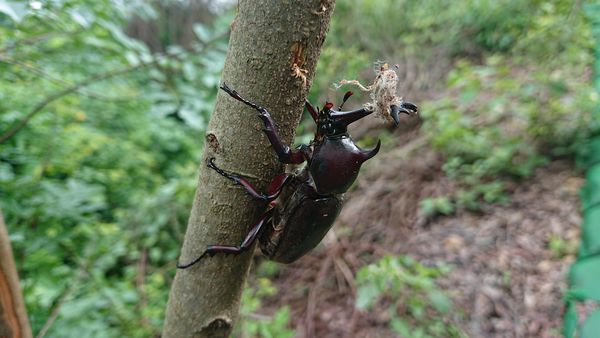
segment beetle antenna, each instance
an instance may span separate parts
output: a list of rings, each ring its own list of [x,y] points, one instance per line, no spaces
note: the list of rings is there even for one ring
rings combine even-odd
[[[343,100],[339,107],[338,106],[338,110],[341,110],[346,101],[354,94],[352,91],[347,91],[349,92],[346,92],[343,98]]]

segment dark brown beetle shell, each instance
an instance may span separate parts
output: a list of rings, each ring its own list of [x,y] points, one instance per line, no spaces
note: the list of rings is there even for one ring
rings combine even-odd
[[[316,189],[320,195],[341,194],[346,192],[357,178],[361,166],[363,162],[377,153],[378,146],[373,153],[359,149],[348,135],[342,135],[338,137],[326,137],[320,145],[316,146],[309,167],[310,173],[315,183]]]
[[[260,237],[260,244],[262,252],[272,260],[283,263],[290,263],[295,261],[317,246],[332,226],[342,207],[342,196],[332,196],[315,198],[313,189],[309,185],[301,184],[282,205],[278,205],[272,220]]]

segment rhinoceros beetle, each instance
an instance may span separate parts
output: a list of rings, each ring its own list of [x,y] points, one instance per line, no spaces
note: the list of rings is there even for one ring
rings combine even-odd
[[[264,125],[264,132],[282,164],[300,164],[307,160],[307,166],[293,174],[283,173],[276,176],[269,185],[266,193],[261,193],[243,176],[218,168],[212,157],[208,161],[207,166],[234,183],[241,186],[251,197],[269,203],[268,209],[251,228],[242,243],[237,246],[223,245],[209,245],[201,256],[189,263],[176,265],[181,269],[189,268],[207,255],[212,256],[218,253],[238,254],[250,249],[258,237],[262,252],[272,260],[283,263],[292,263],[317,246],[331,227],[342,208],[343,195],[356,179],[362,163],[376,155],[380,148],[380,140],[372,150],[362,150],[357,146],[347,132],[348,125],[374,112],[370,109],[362,108],[350,111],[340,111],[352,92],[348,92],[344,95],[342,103],[337,110],[332,109],[334,104],[327,102],[322,110],[316,109],[307,100],[305,106],[317,126],[315,136],[309,145],[302,145],[293,150],[281,140],[274,122],[268,110],[242,97],[224,83],[219,87],[235,99],[257,110],[258,114]],[[397,126],[399,122],[399,113],[417,113],[417,105],[402,101],[399,105],[390,105],[389,113]]]

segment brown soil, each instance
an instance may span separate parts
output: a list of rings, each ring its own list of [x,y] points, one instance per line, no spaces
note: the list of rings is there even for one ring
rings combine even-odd
[[[283,266],[273,281],[279,290],[278,296],[265,302],[264,312],[287,305],[292,309],[292,323],[299,337],[395,337],[389,326],[388,304],[365,312],[357,311],[354,306],[356,290],[354,276],[361,267],[387,254],[409,255],[429,266],[443,263],[453,267],[452,271],[440,280],[439,284],[454,300],[455,323],[470,337],[559,337],[563,310],[562,294],[565,288],[566,271],[574,258],[574,249],[551,250],[549,244],[551,238],[561,239],[573,248],[579,237],[580,218],[578,192],[582,180],[569,163],[557,161],[537,170],[533,177],[523,182],[516,182],[510,189],[511,198],[509,204],[486,206],[479,214],[460,210],[456,215],[429,219],[419,215],[419,201],[427,197],[442,196],[456,189],[444,176],[441,168],[442,160],[429,147],[426,140],[413,131],[401,138],[403,146],[379,155],[362,172],[356,188],[347,194],[344,208],[332,232],[318,249],[291,265]]]

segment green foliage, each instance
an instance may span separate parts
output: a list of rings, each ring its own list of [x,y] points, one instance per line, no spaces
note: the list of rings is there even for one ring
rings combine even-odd
[[[363,267],[356,275],[357,291],[356,308],[363,310],[370,309],[385,300],[391,304],[389,310],[391,316],[390,325],[392,330],[403,337],[460,337],[464,336],[452,322],[452,302],[448,297],[436,284],[436,279],[449,272],[447,267],[427,267],[410,257],[406,256],[398,257],[387,256],[374,263]]]
[[[360,20],[360,25],[348,20],[338,20],[332,27],[333,34],[340,34],[347,40],[357,44],[363,49],[391,58],[397,57],[404,53],[432,56],[431,49],[437,48],[450,50],[454,56],[483,51],[506,50],[526,31],[530,24],[528,15],[537,10],[534,3],[515,0],[493,1],[489,0],[481,1],[470,0],[457,2],[449,2],[441,0],[412,1],[406,0],[386,0],[382,1],[357,1],[337,4],[336,14],[352,16],[356,20]],[[381,31],[383,25],[385,30]]]
[[[155,103],[152,107],[151,113],[159,117],[174,116],[190,127],[198,131],[203,132],[206,126],[216,98],[221,72],[224,66],[227,35],[232,16],[228,13],[215,20],[214,27],[207,27],[198,23],[194,25],[194,31],[198,42],[191,43],[190,52],[178,46],[168,46],[168,53],[184,57],[172,58],[161,64],[162,69],[151,74],[154,81],[150,83],[148,95]]]
[[[579,244],[578,241],[564,239],[562,236],[552,235],[548,241],[548,247],[551,251],[555,258],[559,259],[569,255],[574,256],[576,255]]]
[[[600,163],[598,159],[600,155],[600,135],[598,126],[599,108],[597,103],[592,111],[594,125],[593,135],[588,142],[581,146],[580,162],[586,170],[586,182],[581,192],[581,198],[583,214],[583,221],[581,229],[581,239],[577,261],[570,266],[569,277],[569,288],[565,293],[564,297],[566,308],[564,319],[563,335],[568,338],[577,337],[594,337],[600,329],[600,311],[598,307],[600,303],[600,289],[597,282],[600,277],[600,229],[597,225],[600,221]],[[594,86],[596,95],[600,94],[600,1],[591,1],[586,3],[585,12],[592,25],[595,54],[594,77]],[[570,242],[552,236],[548,244],[557,258],[567,254],[573,254],[577,246]],[[587,309],[586,318],[579,318],[580,310],[583,306]]]
[[[448,77],[448,88],[456,94],[424,106],[422,112],[426,122],[423,128],[431,137],[432,145],[447,158],[443,168],[447,176],[463,187],[456,195],[447,197],[455,207],[479,210],[482,203],[506,202],[505,187],[507,180],[522,179],[529,177],[537,167],[556,157],[573,156],[580,146],[595,129],[590,112],[597,106],[598,98],[589,81],[582,81],[588,74],[592,58],[589,41],[590,30],[579,8],[574,7],[567,21],[564,16],[564,2],[546,2],[531,19],[528,34],[514,45],[511,59],[501,54],[493,54],[486,57],[481,65],[465,60],[459,61]],[[555,30],[564,30],[565,34],[571,37],[569,41],[552,35]],[[422,212],[432,213],[427,202]]]
[[[414,84],[407,83],[400,86],[431,86],[431,83],[422,83],[429,73],[437,73],[433,78],[441,77],[454,57],[480,57],[488,53],[509,53],[522,54],[521,50],[515,52],[517,46],[524,46],[541,43],[545,46],[552,46],[554,52],[571,46],[574,38],[581,40],[580,34],[582,24],[577,22],[580,17],[569,19],[569,25],[564,23],[564,16],[571,3],[570,1],[471,0],[449,2],[442,0],[411,1],[407,0],[359,0],[337,3],[329,34],[318,67],[318,74],[331,74],[323,78],[330,82],[324,83],[317,79],[316,84],[317,93],[321,95],[320,100],[324,100],[325,89],[330,87],[329,83],[360,74],[360,79],[367,83],[372,80],[373,73],[365,70],[365,65],[380,59],[391,64],[400,63],[402,73],[412,73],[408,80],[418,82]],[[547,42],[549,34],[553,40]]]
[[[445,196],[434,198],[426,198],[420,202],[420,208],[423,214],[427,216],[432,216],[440,214],[444,215],[448,215],[454,213],[455,208],[451,200]]]
[[[465,61],[459,62],[448,78],[449,87],[456,95],[445,98],[424,107],[423,116],[426,122],[423,128],[431,137],[431,144],[447,158],[443,168],[448,177],[465,188],[451,198],[458,208],[479,209],[479,200],[488,203],[502,202],[506,200],[504,190],[506,179],[522,179],[530,176],[537,167],[545,163],[551,158],[561,156],[573,156],[577,148],[591,132],[592,121],[590,112],[599,100],[588,83],[580,81],[587,71],[586,64],[564,64],[550,72],[547,65],[522,65],[511,61],[499,55],[495,55],[486,59],[485,64],[480,66]],[[587,60],[587,50],[582,50],[578,60]]]
[[[329,97],[326,95],[328,90],[335,89],[334,84],[343,79],[352,79],[363,70],[365,66],[371,63],[366,53],[360,51],[354,47],[347,47],[343,48],[336,46],[335,42],[330,44],[322,50],[319,60],[318,67],[318,74],[313,82],[311,89],[311,94],[309,98],[313,104],[321,106],[326,99],[330,101],[341,103],[343,92],[336,92]],[[352,97],[352,101],[360,102],[362,96],[360,92],[355,92],[357,98]]]
[[[46,1],[0,1],[0,134],[5,132],[50,96],[82,80],[123,69],[122,74],[98,81],[49,103],[7,142],[0,145],[0,205],[7,219],[33,330],[38,333],[56,308],[60,311],[46,337],[105,336],[149,337],[160,333],[168,292],[196,183],[197,158],[202,146],[202,134],[213,106],[226,48],[225,35],[232,14],[217,18],[212,26],[198,24],[193,28],[197,40],[186,48],[164,45],[165,54],[153,54],[145,44],[123,33],[132,12],[150,21],[160,15],[147,1],[77,0]],[[592,64],[592,34],[578,4],[563,0],[541,1],[459,1],[364,0],[338,3],[328,38],[320,60],[310,99],[316,104],[327,99],[338,103],[342,93],[326,93],[332,82],[353,77],[367,83],[372,76],[369,66],[376,59],[401,64],[422,74],[435,71],[436,65],[450,65],[459,58],[446,83],[453,95],[438,101],[421,104],[425,125],[434,146],[445,158],[444,172],[461,188],[455,195],[422,200],[421,207],[426,215],[449,214],[460,208],[476,210],[484,203],[506,202],[506,181],[526,179],[539,166],[557,156],[571,156],[587,135],[599,129],[588,113],[596,109],[599,100],[586,77]],[[391,327],[401,336],[459,336],[448,318],[449,300],[434,286],[441,269],[431,269],[405,258],[388,258],[359,272],[359,308],[370,308],[376,300],[400,299],[401,307],[391,309]],[[244,293],[239,335],[251,337],[291,337],[289,309],[283,307],[267,318],[257,315],[264,299],[275,295],[274,285],[262,278]],[[570,244],[551,238],[547,246],[558,255],[571,253]],[[260,276],[277,276],[277,264],[262,264]],[[310,136],[310,126],[301,130],[305,144]],[[349,104],[363,101],[360,92]]]
[[[425,124],[422,129],[432,136],[432,144],[446,159],[443,170],[460,188],[456,195],[422,201],[422,212],[426,214],[447,214],[461,208],[479,210],[486,203],[506,202],[506,181],[528,178],[537,167],[556,157],[572,156],[582,141],[598,127],[589,114],[597,104],[598,96],[592,91],[588,74],[593,61],[591,29],[579,3],[563,0],[541,1],[493,0],[448,2],[439,0],[415,1],[402,0],[363,0],[336,4],[336,13],[318,69],[332,74],[332,78],[338,80],[348,76],[345,70],[357,68],[350,60],[384,60],[390,63],[400,63],[400,77],[412,73],[407,79],[416,83],[402,83],[401,87],[422,86],[421,80],[443,68],[455,66],[447,77],[446,87],[452,95],[440,100],[420,104]],[[364,70],[360,80],[367,83],[373,74]]]
[[[541,52],[535,56],[546,56],[550,50],[554,53],[568,49],[572,52],[577,52],[577,43],[572,42],[585,40],[585,36],[581,36],[582,28],[586,26],[578,6],[570,1],[560,0],[545,1],[493,0],[469,0],[450,2],[439,0],[412,1],[408,0],[361,0],[336,4],[336,20],[333,21],[328,39],[335,39],[334,45],[352,46],[372,60],[382,58],[390,62],[399,61],[408,56],[417,56],[429,59],[441,56],[479,56],[489,52],[496,53],[500,52],[520,54],[530,53],[533,48]],[[540,44],[545,47],[539,49],[535,44]],[[349,58],[349,54],[342,54],[345,58]],[[445,53],[440,55],[439,50]]]
[[[290,311],[287,306],[279,309],[271,316],[261,316],[256,313],[262,306],[262,299],[266,297],[272,297],[277,294],[277,290],[268,278],[261,277],[257,279],[255,287],[245,287],[242,297],[242,304],[240,310],[240,321],[234,332],[234,337],[247,338],[252,338],[256,337],[267,338],[291,338],[295,336],[294,331],[289,328],[290,316]],[[272,268],[268,266],[267,270]]]
[[[169,55],[153,55],[144,44],[124,34],[122,29],[131,13],[150,18],[157,13],[145,2],[133,2],[62,0],[33,2],[3,2],[0,7],[0,135],[24,117],[38,104],[74,83],[118,70],[123,72],[51,102],[29,120],[27,125],[0,147],[0,204],[8,224],[33,332],[39,332],[55,309],[58,315],[45,337],[77,337],[84,331],[86,337],[148,337],[160,334],[170,285],[196,183],[197,158],[202,146],[202,132],[216,97],[216,84],[223,64],[227,21],[216,21],[217,28],[206,27],[200,39],[187,50],[169,47]]]

